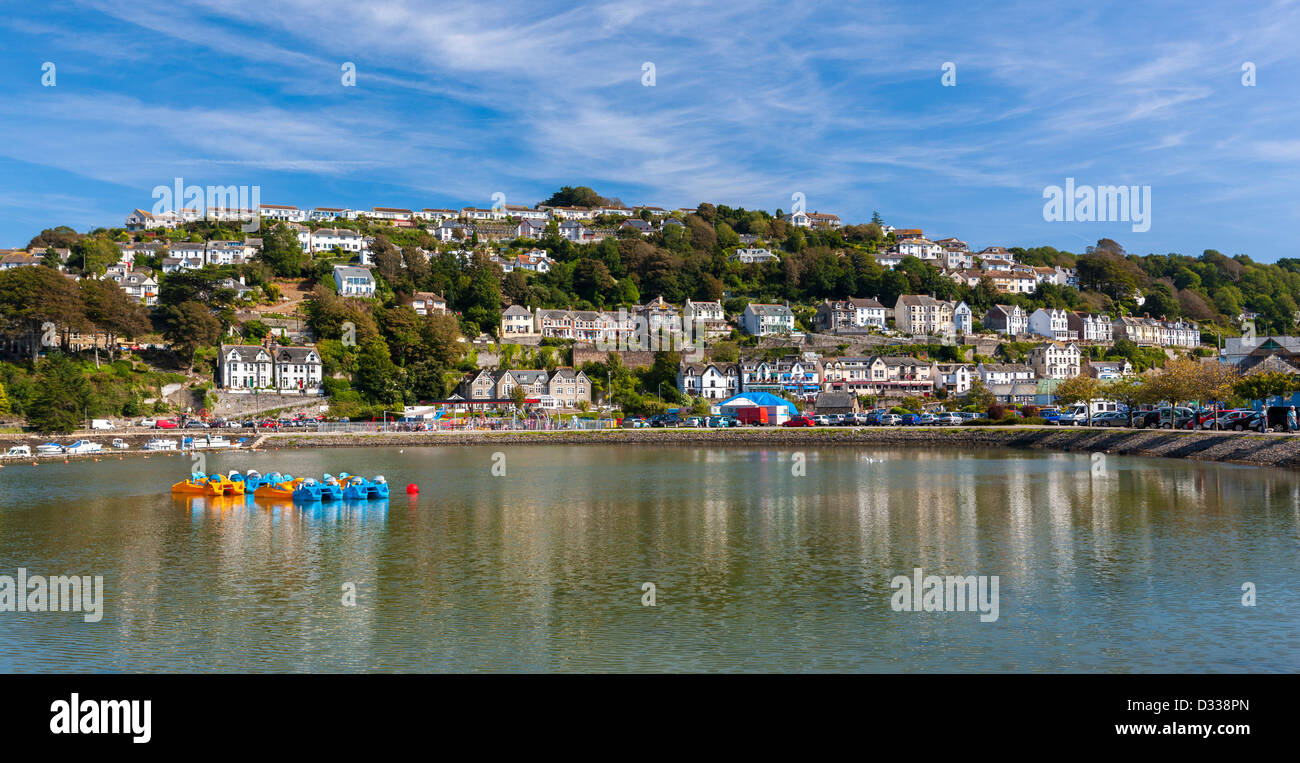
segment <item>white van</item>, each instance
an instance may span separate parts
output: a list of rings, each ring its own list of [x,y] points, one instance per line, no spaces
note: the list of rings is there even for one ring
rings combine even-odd
[[[111,421],[106,419],[93,419],[91,426],[92,430],[112,430],[116,428]]]

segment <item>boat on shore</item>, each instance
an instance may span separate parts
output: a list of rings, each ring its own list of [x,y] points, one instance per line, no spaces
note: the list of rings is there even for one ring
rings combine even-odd
[[[69,454],[86,454],[102,452],[102,444],[86,440],[77,440],[65,448],[65,452]]]
[[[144,450],[153,451],[173,450],[178,450],[178,442],[174,439],[152,438],[144,444]]]
[[[52,442],[39,445],[36,450],[37,454],[46,456],[59,455],[64,454],[64,446]]]
[[[30,457],[32,453],[30,446],[24,445],[11,446],[4,455],[5,458],[23,458]]]

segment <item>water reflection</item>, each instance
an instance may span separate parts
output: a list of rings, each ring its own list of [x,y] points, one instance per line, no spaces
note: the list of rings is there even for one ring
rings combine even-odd
[[[1106,456],[1099,471],[1089,454],[851,448],[606,448],[548,446],[209,454],[209,470],[277,469],[292,474],[385,473],[396,494],[388,501],[295,504],[244,497],[174,497],[164,491],[190,463],[179,458],[5,468],[0,503],[0,567],[105,574],[107,609],[99,627],[51,615],[0,613],[0,668],[78,670],[1112,670],[1293,670],[1300,667],[1296,578],[1300,480],[1289,471]],[[889,608],[889,579],[916,567],[939,574],[999,575],[1002,595],[1000,621],[986,624],[960,613],[896,613]],[[1267,605],[1245,612],[1239,586],[1247,579],[1268,592]],[[645,581],[658,587],[657,607],[640,606]],[[506,476],[490,471],[497,449],[506,455]],[[421,486],[418,497],[396,493],[407,482]],[[356,592],[356,607],[342,603],[348,585]]]

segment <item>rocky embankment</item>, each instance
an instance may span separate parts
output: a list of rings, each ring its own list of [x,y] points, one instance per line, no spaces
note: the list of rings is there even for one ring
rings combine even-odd
[[[630,429],[587,431],[342,434],[288,433],[268,435],[261,447],[348,447],[546,444],[740,446],[764,445],[781,447],[879,445],[925,447],[1003,447],[1177,458],[1291,468],[1300,467],[1300,435],[1218,432],[1037,427],[852,428]]]

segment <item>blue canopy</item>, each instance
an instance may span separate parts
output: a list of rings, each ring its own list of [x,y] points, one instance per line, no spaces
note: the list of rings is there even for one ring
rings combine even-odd
[[[718,408],[739,408],[755,406],[768,407],[783,407],[792,415],[798,415],[799,411],[796,405],[785,399],[767,392],[749,392],[736,395],[720,403]]]

